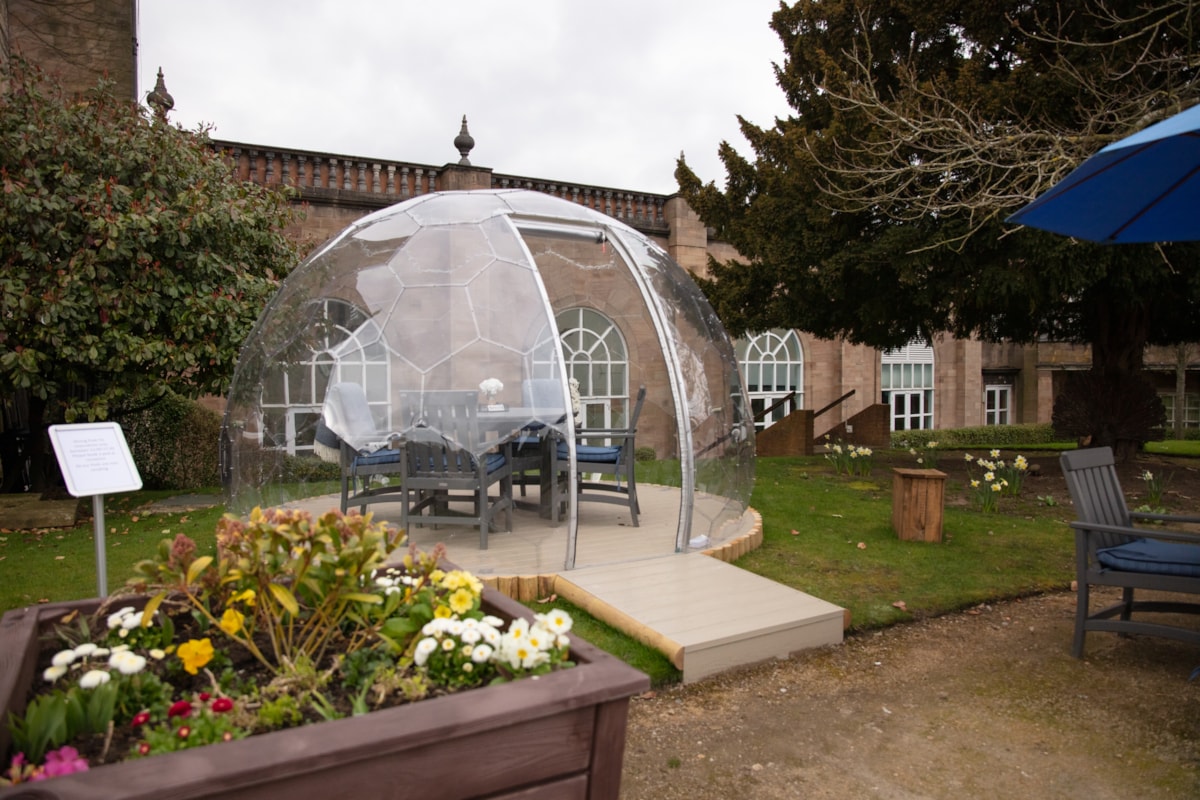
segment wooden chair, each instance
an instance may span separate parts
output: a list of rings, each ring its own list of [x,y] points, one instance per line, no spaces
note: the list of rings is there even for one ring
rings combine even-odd
[[[401,526],[449,524],[478,526],[480,531],[480,549],[487,549],[489,532],[501,511],[506,515],[506,531],[511,531],[513,502],[511,445],[505,442],[498,451],[476,456],[479,435],[476,391],[428,391],[424,393],[400,393],[401,407],[415,410],[412,427],[406,429],[399,443],[403,508]],[[450,503],[464,501],[472,505],[469,513],[450,508]],[[489,498],[489,486],[500,482],[499,496],[494,499]]]
[[[589,429],[579,431],[576,444],[576,462],[579,475],[575,491],[576,502],[597,502],[624,505],[629,508],[632,525],[638,527],[640,509],[637,496],[635,446],[637,426],[646,395],[646,388],[643,384],[639,389],[627,427],[611,429]],[[552,499],[552,518],[557,523],[566,498],[561,496],[569,466],[569,451],[566,442],[559,442],[554,450],[553,466],[555,495]],[[588,444],[598,439],[607,439],[608,445]],[[600,476],[600,480],[584,480],[584,474]]]
[[[336,453],[341,469],[340,492],[340,509],[344,514],[351,505],[357,505],[364,514],[369,503],[397,501],[401,487],[390,478],[402,474],[400,452],[396,447],[399,433],[377,430],[364,390],[359,384],[342,382],[334,384],[328,390],[316,432],[315,451],[325,459],[331,451]]]
[[[1070,525],[1075,530],[1077,595],[1077,607],[1072,656],[1082,658],[1087,631],[1109,631],[1124,634],[1150,634],[1200,644],[1200,631],[1132,617],[1147,613],[1175,613],[1200,614],[1200,603],[1172,600],[1134,600],[1137,589],[1200,595],[1200,534],[1159,527],[1135,527],[1134,522],[1173,523],[1200,523],[1200,516],[1182,516],[1132,512],[1128,508],[1118,480],[1111,447],[1064,452],[1059,459],[1079,519]],[[1121,602],[1092,612],[1089,606],[1090,586],[1114,586],[1123,588]]]

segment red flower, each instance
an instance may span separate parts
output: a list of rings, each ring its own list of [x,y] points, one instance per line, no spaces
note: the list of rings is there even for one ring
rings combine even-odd
[[[148,742],[143,741],[139,743],[137,748],[140,755],[146,756],[150,753],[151,747]]]
[[[211,694],[206,692],[202,692],[198,695],[198,699],[202,702],[206,702],[211,698]]]
[[[222,697],[212,701],[211,710],[215,713],[223,713],[232,710],[233,706],[233,701],[226,697]]]
[[[191,703],[185,700],[181,700],[174,703],[169,709],[167,714],[168,718],[179,717],[188,717],[192,711]]]
[[[185,725],[178,730],[178,734],[181,739],[187,739],[190,735],[190,727]]]
[[[149,712],[144,711],[139,713],[133,718],[131,723],[132,727],[139,727],[146,724],[150,721],[150,716]]]

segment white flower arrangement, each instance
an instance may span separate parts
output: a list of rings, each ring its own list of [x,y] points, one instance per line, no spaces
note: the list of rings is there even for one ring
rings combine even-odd
[[[494,398],[504,388],[504,384],[499,380],[495,378],[487,378],[479,384],[479,389],[490,398]]]

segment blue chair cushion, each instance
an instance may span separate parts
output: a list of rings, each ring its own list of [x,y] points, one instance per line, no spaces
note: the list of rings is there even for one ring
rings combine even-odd
[[[577,445],[576,450],[576,462],[603,463],[617,463],[620,459],[622,452],[622,447],[616,446],[599,446]],[[557,456],[559,460],[565,461],[569,459],[569,449],[566,443],[559,443]]]
[[[1200,545],[1150,539],[1141,539],[1121,545],[1097,550],[1097,560],[1105,567],[1119,570],[1182,577],[1200,577]]]
[[[383,448],[368,454],[361,454],[355,457],[353,464],[354,468],[359,468],[400,462],[400,451],[387,448]]]

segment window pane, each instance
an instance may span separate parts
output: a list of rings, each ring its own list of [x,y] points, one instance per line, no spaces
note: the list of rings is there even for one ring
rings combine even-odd
[[[365,369],[365,390],[369,402],[387,402],[389,397],[387,376],[388,372],[386,364],[366,364]]]
[[[628,381],[626,375],[626,368],[625,364],[610,364],[612,386],[615,394],[625,394],[629,393]]]
[[[265,379],[263,386],[263,399],[262,401],[264,405],[282,405],[286,403],[286,394],[284,388],[284,379],[282,370],[275,370],[273,369]]]

